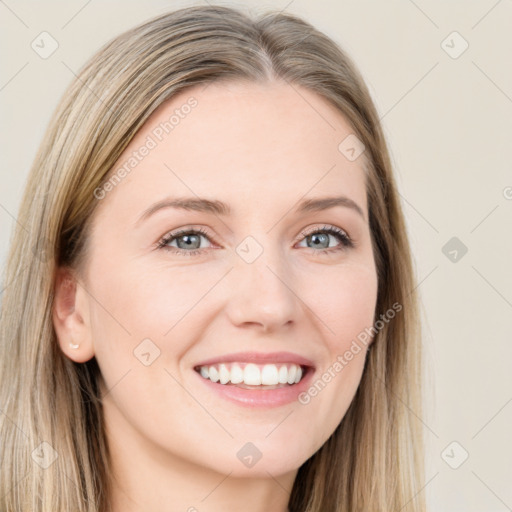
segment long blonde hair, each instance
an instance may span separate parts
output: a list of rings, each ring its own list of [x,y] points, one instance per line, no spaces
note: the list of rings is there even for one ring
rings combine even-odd
[[[51,315],[57,266],[68,266],[80,273],[85,261],[90,220],[98,202],[93,192],[106,181],[122,151],[156,108],[179,91],[197,84],[232,80],[258,82],[279,79],[312,90],[336,107],[346,117],[366,149],[368,213],[379,281],[375,319],[397,302],[403,309],[380,329],[368,354],[360,386],[342,422],[323,446],[299,468],[288,505],[291,512],[424,511],[423,484],[423,433],[414,414],[421,417],[421,344],[411,255],[391,163],[378,116],[365,83],[350,59],[333,41],[300,18],[287,14],[267,13],[254,19],[238,10],[221,6],[189,7],[158,16],[114,38],[96,53],[69,87],[54,114],[31,169],[15,228],[5,273],[0,336],[0,510],[7,512],[104,512],[109,510],[109,459],[98,387],[99,369],[95,359],[79,365],[66,357],[58,347]],[[36,464],[37,458],[44,456],[50,464]]]

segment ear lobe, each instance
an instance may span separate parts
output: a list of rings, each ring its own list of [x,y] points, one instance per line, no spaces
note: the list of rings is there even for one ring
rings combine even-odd
[[[92,335],[89,320],[88,302],[85,291],[71,269],[60,267],[57,271],[54,286],[54,301],[52,309],[52,319],[58,342],[63,353],[71,360],[82,363],[91,359],[94,355],[94,348],[92,342]]]

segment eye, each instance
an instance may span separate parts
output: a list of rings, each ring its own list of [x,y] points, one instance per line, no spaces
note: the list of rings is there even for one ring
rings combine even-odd
[[[166,235],[158,242],[157,249],[163,249],[170,252],[190,256],[201,253],[204,246],[201,245],[201,238],[205,238],[211,242],[210,238],[207,232],[200,228],[198,229],[183,229]],[[176,245],[170,245],[175,242],[176,242]]]
[[[354,247],[354,243],[345,231],[334,226],[325,226],[322,228],[314,228],[303,231],[301,235],[306,243],[311,242],[312,245],[307,245],[308,248],[320,249],[313,252],[324,254],[322,253],[330,253]],[[332,246],[330,243],[330,237],[337,239],[339,241],[339,245]]]
[[[200,228],[188,228],[169,233],[162,238],[157,244],[157,249],[162,249],[169,252],[181,255],[193,256],[202,253],[206,247],[201,242],[202,238],[212,242],[211,238],[207,232]],[[334,226],[325,226],[322,228],[314,228],[306,230],[301,233],[301,241],[311,242],[312,245],[306,245],[311,249],[319,249],[312,252],[319,254],[330,253],[354,247],[354,243],[345,231]],[[330,237],[337,239],[340,244],[332,246]]]

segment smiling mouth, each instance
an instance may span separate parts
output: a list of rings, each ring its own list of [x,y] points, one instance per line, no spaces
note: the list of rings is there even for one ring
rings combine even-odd
[[[301,381],[313,368],[306,366],[293,363],[288,363],[266,364],[260,365],[249,363],[233,362],[235,363],[223,363],[211,365],[197,366],[193,369],[202,376],[201,377],[214,383],[229,386],[235,386],[244,389],[263,389],[267,390],[293,386]]]

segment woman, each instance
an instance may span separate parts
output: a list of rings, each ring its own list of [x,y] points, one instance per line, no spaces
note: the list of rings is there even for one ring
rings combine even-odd
[[[296,16],[269,13],[256,20],[232,8],[191,7],[160,16],[115,38],[92,58],[68,89],[51,122],[28,181],[8,262],[1,323],[1,510],[14,511],[271,510],[277,512],[424,511],[422,437],[416,416],[420,413],[420,347],[411,256],[385,141],[371,96],[352,62],[332,41]]]

